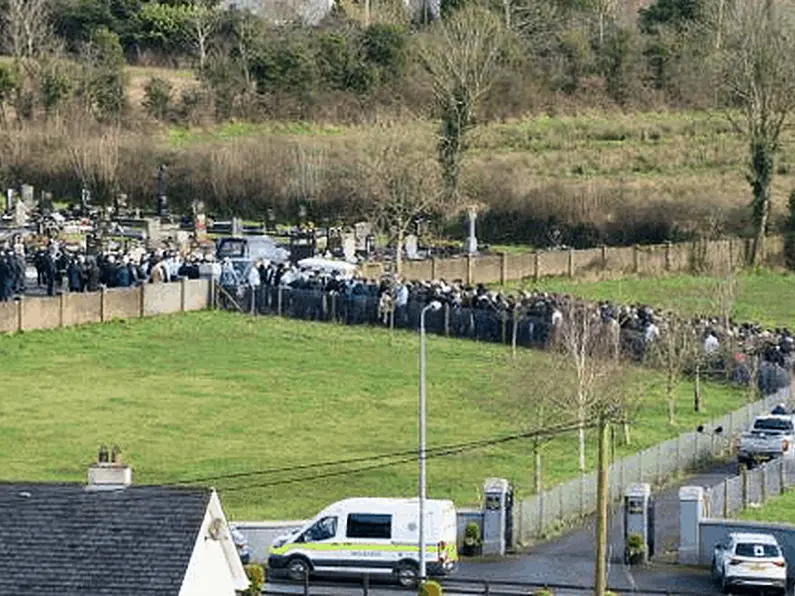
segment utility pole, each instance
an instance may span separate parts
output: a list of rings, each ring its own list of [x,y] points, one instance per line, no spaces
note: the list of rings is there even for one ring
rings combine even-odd
[[[597,510],[595,567],[594,596],[604,596],[607,588],[607,544],[608,530],[607,526],[608,518],[608,439],[609,427],[605,414],[600,414],[598,422],[598,459],[597,482]]]

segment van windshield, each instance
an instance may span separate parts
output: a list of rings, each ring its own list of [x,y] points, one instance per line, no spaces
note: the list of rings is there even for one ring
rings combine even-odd
[[[754,425],[754,430],[789,431],[793,430],[793,425],[791,421],[787,419],[773,418],[763,418],[757,420]]]
[[[298,542],[316,542],[332,538],[336,535],[337,525],[337,517],[326,517],[319,520],[304,532]]]

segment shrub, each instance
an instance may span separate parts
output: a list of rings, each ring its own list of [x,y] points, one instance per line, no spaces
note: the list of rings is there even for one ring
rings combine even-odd
[[[785,256],[786,264],[789,269],[795,270],[795,189],[790,194],[788,202],[788,215],[785,232]]]
[[[442,586],[437,582],[432,580],[428,580],[423,582],[419,588],[418,596],[442,596],[444,592]]]
[[[243,592],[243,596],[259,596],[262,592],[265,581],[265,571],[262,565],[256,564],[249,564],[244,567],[247,577],[249,580],[250,584],[247,590]]]
[[[148,113],[158,120],[163,121],[167,119],[170,113],[173,87],[169,81],[159,77],[153,77],[147,83],[144,88],[145,94],[143,101],[143,106]]]
[[[464,538],[464,544],[468,546],[477,546],[481,544],[481,530],[479,524],[473,521],[468,523],[465,529]]]

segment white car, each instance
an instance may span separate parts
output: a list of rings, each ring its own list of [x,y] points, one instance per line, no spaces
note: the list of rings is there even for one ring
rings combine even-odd
[[[714,577],[720,584],[724,593],[730,593],[733,588],[755,588],[768,593],[772,590],[782,594],[786,594],[787,580],[787,565],[776,539],[770,534],[732,533],[727,540],[715,546],[712,563],[712,572]]]

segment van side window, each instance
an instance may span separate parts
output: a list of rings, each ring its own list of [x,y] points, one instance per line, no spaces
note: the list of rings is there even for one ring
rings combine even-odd
[[[347,538],[364,538],[391,539],[391,534],[392,516],[380,514],[357,514],[353,513],[348,515],[347,522]]]
[[[337,527],[337,517],[326,517],[319,520],[305,531],[298,542],[316,542],[332,538],[336,535]]]

